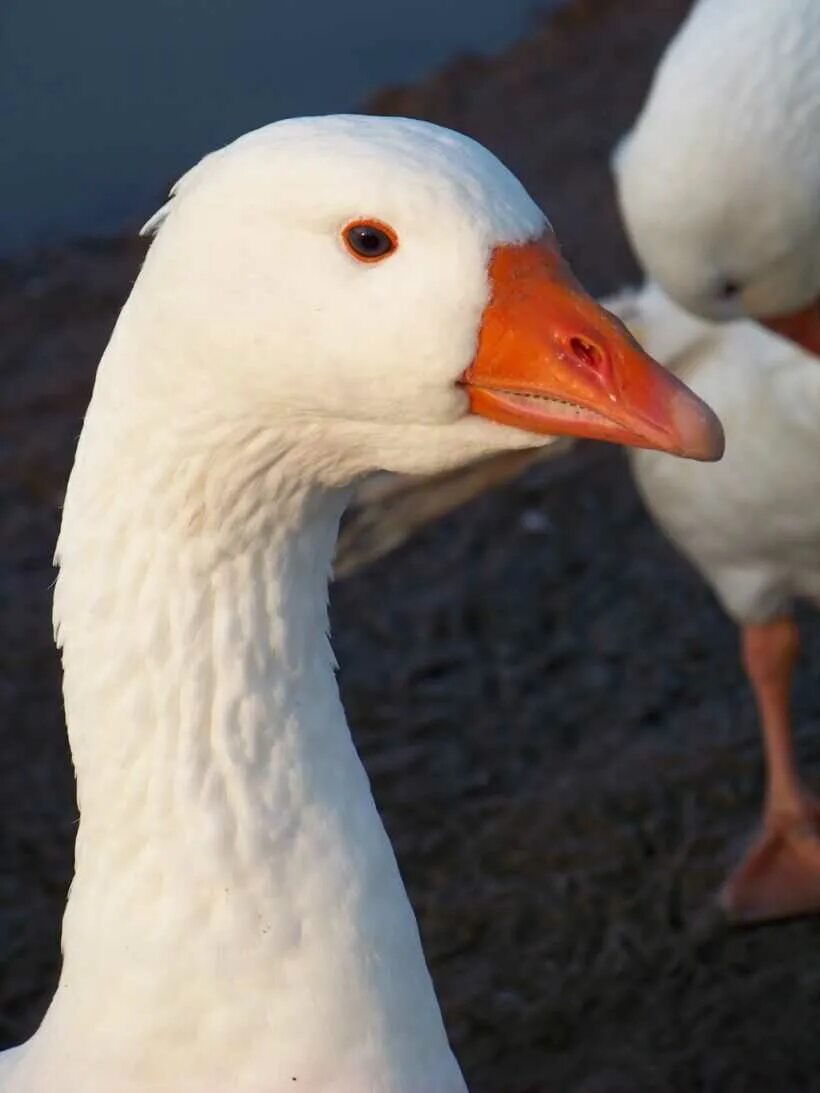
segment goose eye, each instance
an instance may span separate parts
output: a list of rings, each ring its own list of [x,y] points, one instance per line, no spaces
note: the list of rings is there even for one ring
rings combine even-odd
[[[342,236],[346,247],[353,257],[360,261],[369,262],[378,261],[386,257],[396,249],[398,242],[395,232],[387,225],[376,221],[357,221],[348,225],[343,229]]]
[[[739,281],[729,278],[727,278],[718,285],[718,295],[721,299],[728,300],[735,299],[742,291],[742,285]]]

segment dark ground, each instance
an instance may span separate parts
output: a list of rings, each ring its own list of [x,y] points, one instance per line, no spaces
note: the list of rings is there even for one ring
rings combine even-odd
[[[712,909],[712,893],[755,816],[760,789],[760,756],[754,717],[735,657],[735,634],[702,585],[649,526],[618,451],[587,445],[456,513],[371,569],[335,588],[333,610],[345,703],[415,905],[452,1040],[474,1093],[809,1093],[820,1088],[820,923],[808,921],[751,930],[727,930]],[[15,1042],[36,1026],[56,980],[60,913],[70,875],[76,815],[60,705],[58,661],[50,637],[50,563],[61,497],[96,359],[139,263],[140,245],[123,242],[76,246],[0,272],[0,816],[0,1036]],[[605,166],[608,151],[637,108],[659,49],[687,7],[687,0],[586,0],[501,58],[461,61],[423,87],[383,94],[376,109],[420,115],[468,131],[498,151],[547,208],[581,277],[596,291],[612,290],[635,273],[618,229]],[[805,617],[806,656],[795,699],[801,752],[810,769],[820,765],[819,624]]]

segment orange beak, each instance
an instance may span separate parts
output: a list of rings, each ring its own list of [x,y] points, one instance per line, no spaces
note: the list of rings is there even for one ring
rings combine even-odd
[[[779,316],[760,320],[763,325],[785,338],[794,342],[812,354],[820,357],[820,296],[810,304],[799,310]]]
[[[724,450],[723,428],[714,413],[683,384],[642,351],[623,325],[584,292],[559,254],[554,236],[549,232],[534,243],[495,247],[488,267],[492,294],[483,315],[476,357],[460,379],[469,393],[471,412],[533,433],[587,437],[658,450],[700,460],[719,460]]]

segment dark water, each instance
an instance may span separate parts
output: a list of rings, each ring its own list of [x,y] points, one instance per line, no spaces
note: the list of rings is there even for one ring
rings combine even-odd
[[[145,215],[166,184],[197,157],[241,132],[283,116],[354,109],[367,94],[384,85],[415,80],[462,51],[498,51],[523,33],[538,10],[554,5],[556,0],[365,0],[2,0],[0,7],[0,254],[74,234],[118,229],[129,218]]]

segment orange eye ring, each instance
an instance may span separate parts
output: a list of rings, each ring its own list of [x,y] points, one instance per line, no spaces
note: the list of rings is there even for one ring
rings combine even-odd
[[[374,264],[383,260],[398,248],[398,238],[394,229],[387,224],[374,218],[362,218],[350,222],[341,230],[341,238],[346,250],[356,261],[367,264]]]

